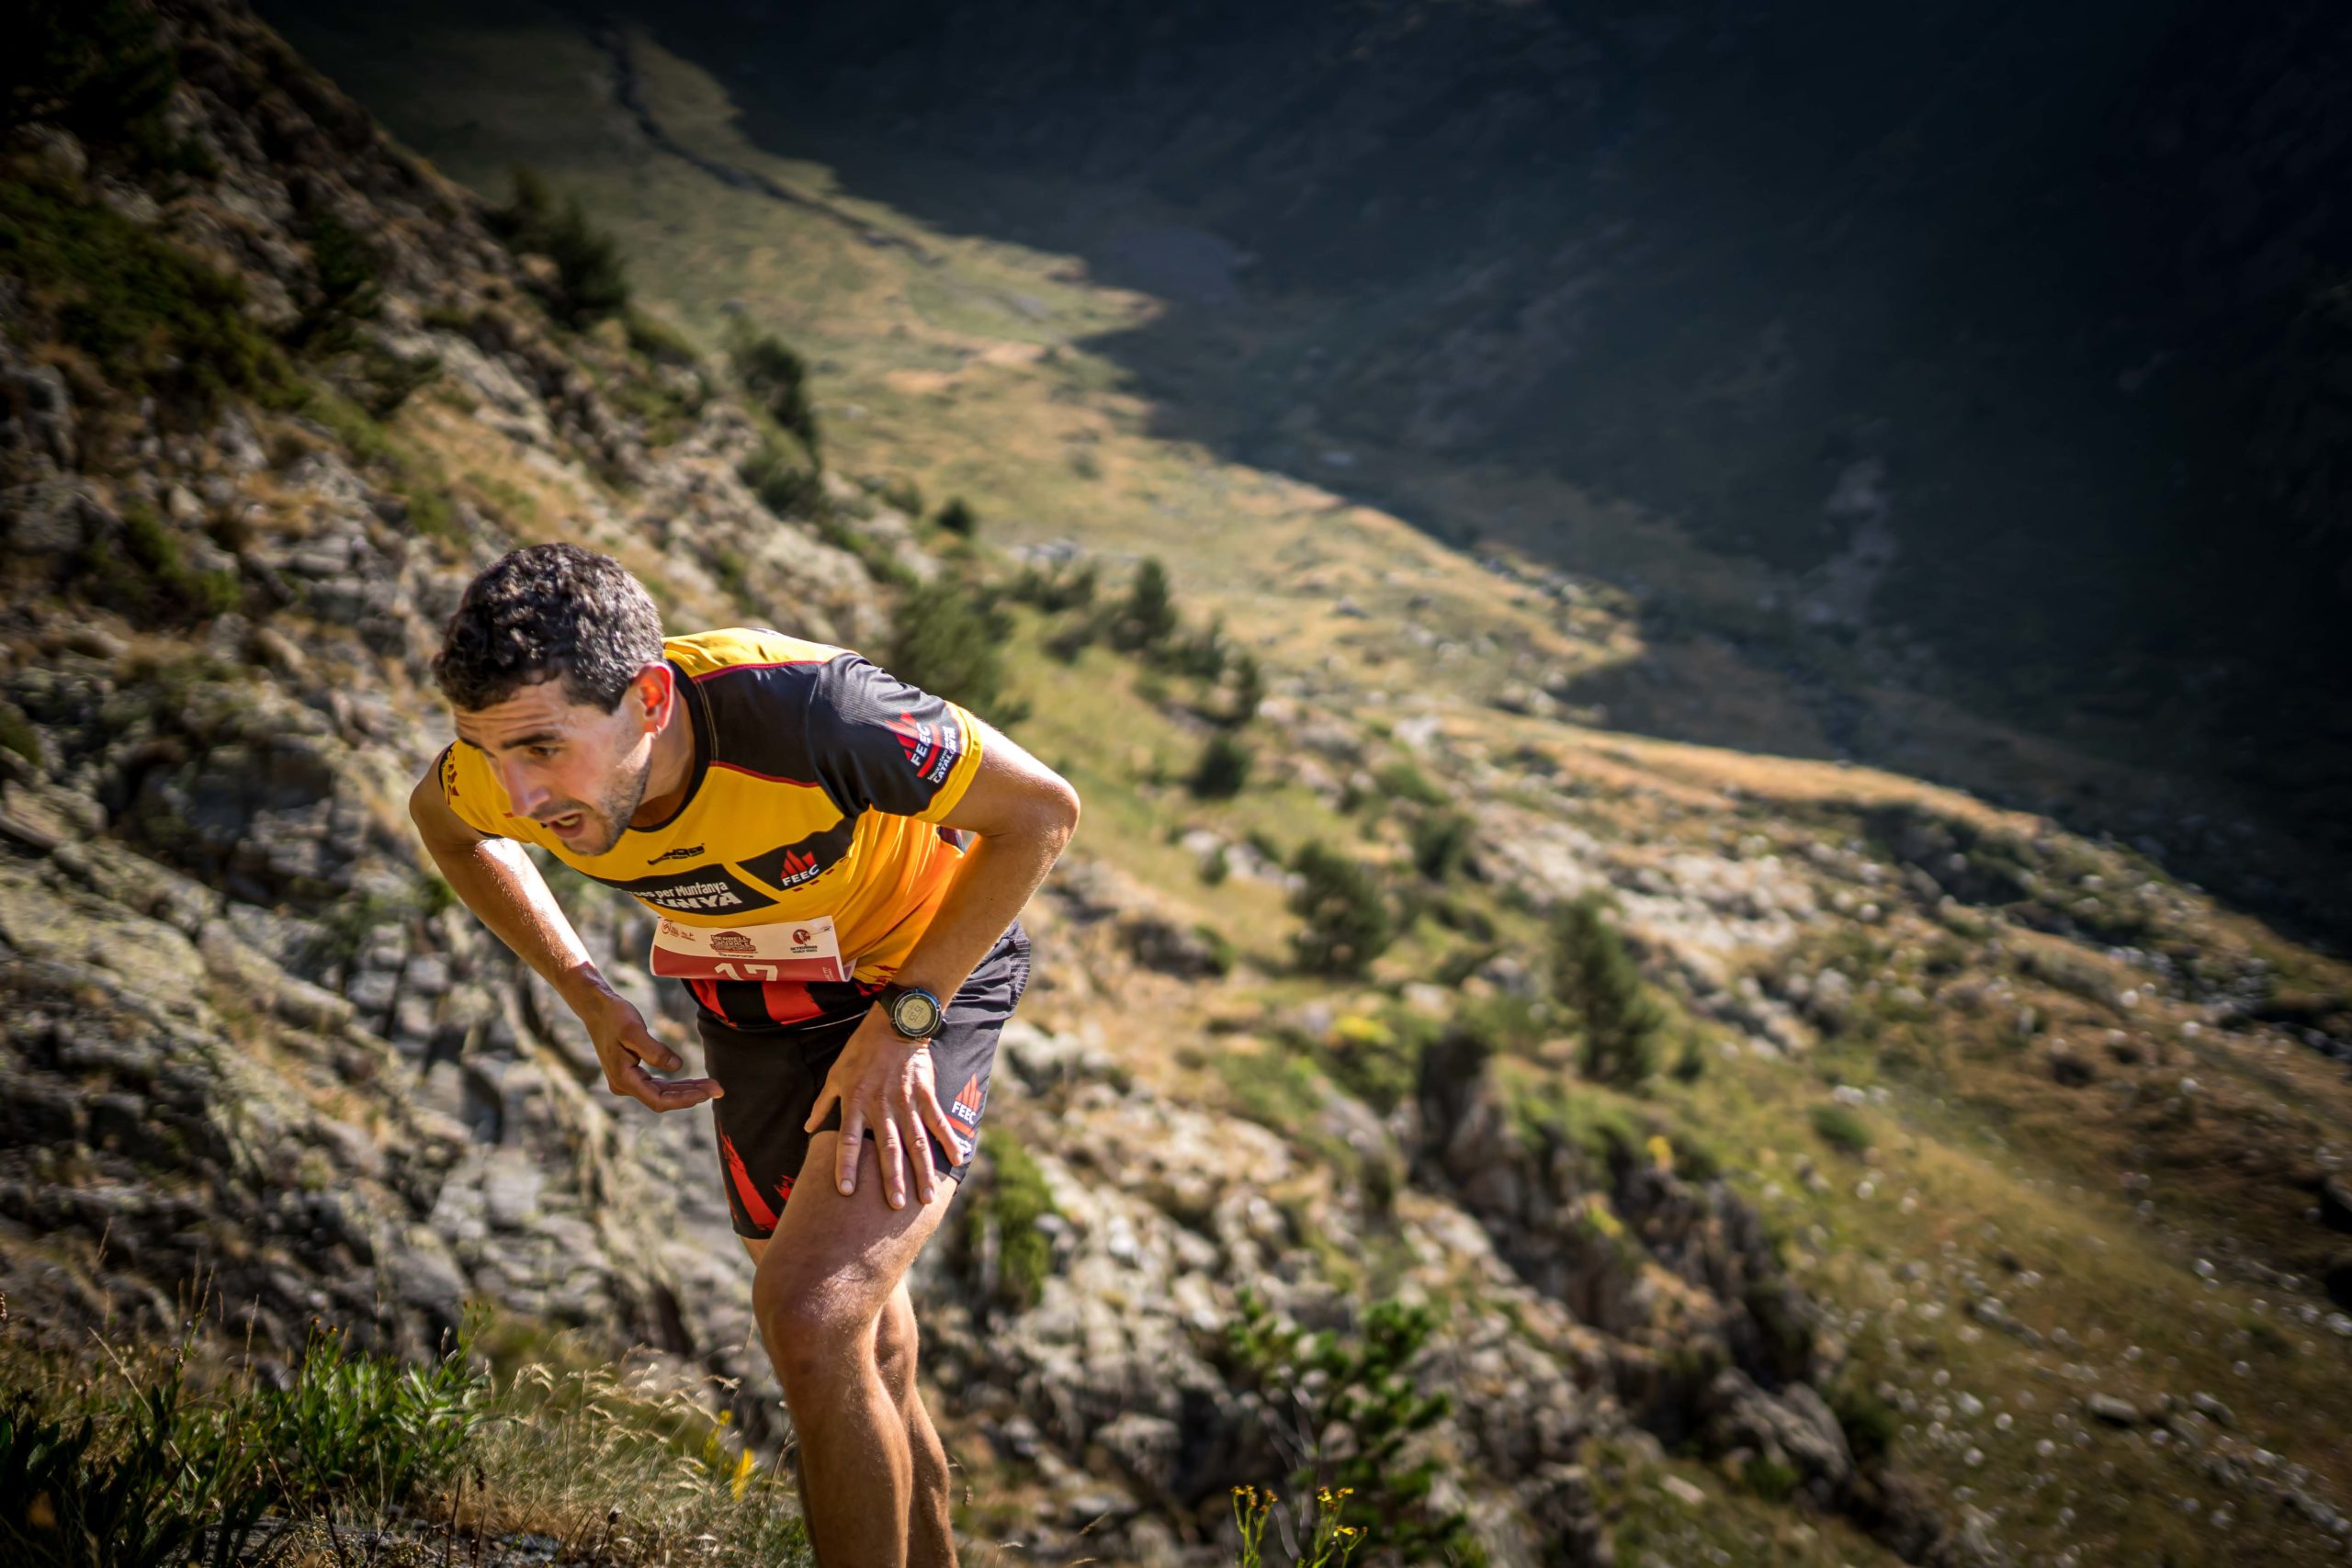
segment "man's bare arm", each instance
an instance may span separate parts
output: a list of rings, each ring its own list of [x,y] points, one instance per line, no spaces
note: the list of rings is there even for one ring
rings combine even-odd
[[[943,999],[953,996],[1035,894],[1075,831],[1080,814],[1080,797],[1068,782],[999,731],[983,725],[981,763],[968,788],[946,818],[946,825],[972,832],[977,837],[925,931],[899,969],[897,983],[931,991]]]
[[[898,970],[897,982],[951,998],[1042,883],[1075,830],[1080,814],[1080,797],[1069,783],[1000,732],[983,728],[979,770],[946,821],[978,836],[924,932]],[[887,1201],[895,1209],[907,1201],[906,1169],[911,1165],[917,1200],[929,1204],[937,1182],[923,1140],[926,1125],[945,1149],[957,1147],[957,1135],[938,1098],[926,1058],[916,1061],[879,1010],[869,1013],[836,1060],[804,1126],[813,1133],[838,1100],[843,1122],[836,1152],[838,1185],[844,1193],[854,1192],[865,1130],[875,1131]]]
[[[436,769],[429,769],[410,796],[409,812],[435,863],[458,897],[483,923],[553,987],[588,1029],[613,1093],[637,1100],[656,1111],[679,1110],[718,1096],[718,1085],[710,1079],[662,1080],[647,1070],[674,1071],[684,1064],[677,1055],[652,1036],[639,1011],[606,983],[524,847],[514,840],[481,835],[455,815],[441,792]]]

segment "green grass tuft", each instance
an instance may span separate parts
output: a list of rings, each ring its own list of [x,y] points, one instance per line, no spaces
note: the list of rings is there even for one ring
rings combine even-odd
[[[992,1167],[990,1178],[967,1213],[966,1224],[975,1230],[992,1228],[996,1238],[997,1270],[996,1293],[1006,1304],[1021,1310],[1036,1304],[1051,1268],[1052,1246],[1038,1222],[1059,1213],[1040,1167],[1025,1146],[1006,1131],[995,1129],[987,1135],[987,1151]]]
[[[198,571],[186,565],[178,537],[150,510],[134,506],[125,511],[120,536],[96,541],[85,551],[82,590],[88,599],[141,623],[170,625],[219,616],[239,607],[243,596],[239,578],[232,571]]]
[[[11,704],[0,701],[0,748],[13,752],[38,766],[44,762],[44,754],[38,733],[25,715]]]
[[[333,1520],[354,1506],[391,1509],[451,1474],[467,1450],[488,1386],[459,1350],[426,1367],[408,1367],[352,1352],[345,1335],[326,1328],[314,1333],[283,1389],[247,1377],[202,1395],[190,1387],[184,1351],[126,1379],[123,1386],[62,1402],[20,1391],[0,1415],[0,1556],[25,1568],[84,1568],[85,1563],[157,1568],[186,1561],[209,1534],[211,1560],[232,1562],[265,1516]]]

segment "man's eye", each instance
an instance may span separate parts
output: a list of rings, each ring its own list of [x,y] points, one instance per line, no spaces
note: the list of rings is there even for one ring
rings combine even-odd
[[[539,758],[545,758],[551,757],[557,754],[560,749],[552,746],[537,746],[528,749],[530,755]]]

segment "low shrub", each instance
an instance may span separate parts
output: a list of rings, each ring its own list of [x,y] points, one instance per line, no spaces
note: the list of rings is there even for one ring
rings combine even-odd
[[[1444,807],[1450,803],[1448,795],[1408,761],[1397,760],[1383,766],[1374,774],[1375,783],[1380,792],[1393,800],[1430,807]]]
[[[816,469],[793,465],[773,445],[763,446],[742,463],[738,473],[767,510],[780,518],[825,518],[830,513],[820,475]]]
[[[1250,1056],[1227,1053],[1216,1057],[1216,1070],[1233,1095],[1233,1109],[1242,1119],[1295,1137],[1306,1136],[1329,1093],[1320,1072],[1295,1045],[1295,1041],[1287,1040]]]
[[[1362,976],[1392,942],[1396,933],[1377,877],[1370,867],[1316,840],[1303,846],[1292,864],[1302,883],[1290,897],[1290,909],[1306,922],[1292,940],[1298,966],[1308,973],[1339,976]]]
[[[752,589],[747,564],[740,554],[730,549],[722,549],[713,552],[708,560],[713,574],[722,590],[740,603],[751,598]]]
[[[348,384],[356,401],[371,418],[380,423],[392,419],[412,395],[438,378],[444,366],[438,355],[427,355],[405,358],[369,343],[358,350],[356,366]]]
[[[265,1516],[334,1519],[353,1506],[393,1507],[453,1473],[475,1433],[489,1384],[470,1368],[463,1344],[442,1360],[418,1368],[353,1353],[344,1334],[315,1330],[284,1388],[243,1379],[199,1396],[187,1376],[186,1350],[127,1376],[126,1386],[61,1409],[21,1393],[0,1417],[0,1556],[25,1568],[160,1568],[186,1562],[203,1544],[214,1562],[234,1562]]]
[[[631,294],[616,240],[593,226],[576,195],[559,204],[544,179],[532,170],[519,166],[513,172],[514,196],[510,204],[485,214],[490,227],[516,255],[541,254],[553,263],[555,276],[538,290],[551,316],[576,330],[626,311]]]
[[[1126,594],[1113,609],[1109,624],[1110,642],[1122,652],[1145,653],[1159,651],[1179,628],[1180,621],[1166,570],[1157,558],[1148,558],[1139,563]]]
[[[1283,1320],[1253,1292],[1244,1291],[1218,1352],[1236,1382],[1257,1392],[1270,1410],[1265,1436],[1291,1465],[1291,1490],[1339,1513],[1338,1527],[1378,1536],[1381,1549],[1404,1562],[1433,1561],[1483,1565],[1487,1560],[1464,1512],[1438,1506],[1431,1495],[1445,1467],[1433,1453],[1415,1454],[1416,1441],[1453,1408],[1450,1394],[1420,1392],[1412,1366],[1436,1328],[1436,1311],[1428,1305],[1383,1301],[1368,1308],[1354,1334],[1310,1333]],[[1313,1518],[1302,1518],[1307,1540],[1329,1539]]]
[[[1334,1083],[1384,1116],[1412,1097],[1418,1085],[1424,1055],[1440,1032],[1434,1021],[1396,1011],[1380,1019],[1354,1014],[1339,1019],[1321,1048],[1321,1057]]]
[[[173,52],[160,33],[155,12],[131,0],[16,0],[0,10],[0,126],[13,127],[40,120],[57,124],[95,147],[121,147],[150,161],[171,161],[176,151],[164,118],[178,77]]]
[[[1742,1488],[1768,1503],[1783,1504],[1795,1494],[1803,1480],[1801,1473],[1789,1462],[1760,1454],[1750,1454],[1740,1466],[1738,1479]]]
[[[1685,1034],[1669,1070],[1671,1075],[1677,1081],[1687,1085],[1694,1083],[1704,1075],[1707,1066],[1706,1043],[1702,1036],[1694,1031]]]
[[[1219,620],[1197,630],[1170,636],[1160,657],[1170,671],[1207,682],[1220,682],[1233,653]]]
[[[820,431],[808,389],[807,365],[801,355],[772,333],[746,334],[739,337],[730,349],[730,358],[740,382],[782,428],[796,436],[813,461],[820,460]]]
[[[677,1381],[506,1324],[573,1370],[537,1359],[495,1375],[478,1370],[476,1320],[445,1358],[417,1366],[357,1352],[340,1332],[316,1329],[278,1387],[245,1366],[199,1369],[192,1347],[109,1349],[104,1368],[45,1359],[19,1336],[0,1335],[0,1562],[20,1568],[183,1568],[186,1564],[433,1562],[478,1555],[484,1541],[527,1532],[549,1539],[567,1562],[700,1561],[806,1568],[811,1560],[791,1477],[758,1459],[706,1404],[707,1380]]]
[[[1010,617],[986,594],[943,572],[929,582],[912,586],[897,610],[888,662],[891,671],[906,682],[956,702],[1002,727],[1017,723],[1027,710],[1009,694],[1003,650],[1012,631]]]
[[[962,538],[971,538],[978,533],[979,520],[977,512],[962,497],[952,497],[940,508],[933,520],[936,526],[947,533]]]
[[[136,506],[126,511],[119,538],[99,538],[85,549],[79,586],[86,598],[139,623],[174,625],[226,614],[242,604],[240,579],[232,571],[198,571],[187,566],[177,536],[151,511]]]
[[[1815,1134],[1834,1148],[1849,1156],[1859,1156],[1870,1148],[1873,1140],[1867,1123],[1849,1108],[1841,1104],[1832,1103],[1816,1106],[1811,1113],[1811,1123]]]
[[[623,311],[622,318],[626,339],[631,349],[655,364],[685,367],[699,366],[701,355],[695,343],[683,333],[666,321],[633,307]]]
[[[1203,800],[1225,800],[1238,795],[1247,784],[1254,758],[1250,748],[1232,735],[1220,731],[1210,736],[1186,784],[1193,795]]]
[[[1228,728],[1240,728],[1254,719],[1266,695],[1262,671],[1254,656],[1247,652],[1236,652],[1229,666],[1230,681],[1223,712],[1213,716],[1214,721]]]
[[[1826,1392],[1826,1399],[1838,1421],[1858,1465],[1866,1471],[1882,1466],[1890,1454],[1903,1421],[1900,1413],[1851,1376],[1835,1381]]]
[[[1052,615],[1090,610],[1095,603],[1098,586],[1098,572],[1094,563],[1069,561],[1028,566],[1013,579],[1007,591],[1010,598]]]
[[[990,1175],[965,1213],[967,1248],[976,1256],[994,1256],[993,1279],[986,1281],[1000,1304],[1018,1312],[1037,1303],[1052,1262],[1052,1244],[1038,1222],[1059,1213],[1040,1167],[1025,1146],[1005,1130],[993,1129],[985,1137]]]
[[[1435,883],[1447,882],[1464,868],[1471,847],[1475,825],[1469,816],[1454,809],[1429,810],[1416,817],[1408,828],[1408,840],[1414,867],[1424,879]]]
[[[373,318],[380,309],[381,254],[377,248],[331,212],[320,212],[310,223],[315,295],[306,309],[295,334],[304,346],[330,353],[345,352],[356,344],[356,323]]]

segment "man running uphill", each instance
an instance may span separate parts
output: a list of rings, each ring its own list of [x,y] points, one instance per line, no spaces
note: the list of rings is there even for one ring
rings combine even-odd
[[[478,916],[564,997],[591,1036],[613,1092],[664,1112],[713,1103],[722,1180],[754,1268],[753,1307],[799,1434],[804,1502],[812,1540],[826,1568],[935,1568],[955,1563],[945,1456],[916,1386],[916,1325],[904,1275],[941,1219],[973,1151],[998,1034],[1027,982],[1029,948],[1016,918],[1075,829],[1080,804],[1069,784],[966,711],[897,681],[854,653],[759,629],[732,628],[667,638],[645,590],[613,560],[566,544],[514,551],[469,586],[435,667],[458,736],[413,791],[410,811],[448,884]],[[521,846],[526,842],[638,898],[660,917],[650,962],[693,993],[710,1077],[665,1078],[683,1064],[600,975]]]

